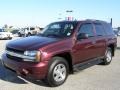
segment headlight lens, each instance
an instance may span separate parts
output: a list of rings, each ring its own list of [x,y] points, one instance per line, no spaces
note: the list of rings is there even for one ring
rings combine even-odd
[[[24,53],[24,55],[29,57],[35,57],[35,59],[33,60],[32,61],[39,62],[40,61],[41,53],[40,51],[26,51]],[[28,58],[29,59],[29,58]],[[30,60],[31,61],[31,60]]]
[[[26,51],[25,50],[24,55],[28,56],[32,56],[31,57],[36,55],[37,51]]]

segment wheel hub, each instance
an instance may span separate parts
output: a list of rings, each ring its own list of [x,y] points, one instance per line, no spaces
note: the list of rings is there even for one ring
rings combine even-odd
[[[53,77],[55,81],[59,82],[64,80],[66,77],[66,68],[64,64],[57,64],[59,65],[55,66],[53,73]]]

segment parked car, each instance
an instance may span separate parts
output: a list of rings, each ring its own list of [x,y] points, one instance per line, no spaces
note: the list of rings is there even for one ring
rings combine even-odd
[[[117,29],[119,28],[113,28],[113,30],[116,36],[120,36],[120,30]]]
[[[12,39],[13,37],[12,33],[8,32],[7,33],[4,29],[0,29],[0,39]]]
[[[120,30],[118,30],[117,35],[120,36]]]
[[[29,27],[25,28],[22,28],[20,31],[19,29],[18,36],[22,37],[20,36],[26,36],[24,35],[28,36],[35,35],[39,33],[40,31],[41,30],[37,27]]]
[[[97,20],[86,20],[84,21],[64,21],[52,23],[47,26],[39,35],[35,36],[28,37],[17,40],[12,41],[7,44],[5,52],[2,56],[2,62],[4,66],[22,76],[31,77],[35,79],[42,79],[42,80],[47,82],[50,86],[58,86],[64,83],[67,79],[68,75],[73,73],[76,71],[84,69],[94,65],[99,64],[107,65],[111,63],[112,59],[112,58],[115,54],[117,40],[110,24],[106,22]]]

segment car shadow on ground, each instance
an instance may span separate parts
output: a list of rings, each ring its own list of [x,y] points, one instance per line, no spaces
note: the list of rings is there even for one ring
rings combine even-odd
[[[0,63],[0,79],[4,81],[18,84],[28,84],[28,82],[34,83],[34,84],[42,86],[48,87],[48,84],[40,80],[36,80],[29,78],[24,78],[26,77],[19,78],[21,77],[17,76],[17,74],[9,70],[2,66],[4,65],[1,64],[1,60]]]
[[[23,77],[24,79],[30,82],[39,86],[42,86],[49,87],[48,82],[47,84],[45,80],[37,80],[30,78]]]
[[[0,62],[0,79],[5,81],[19,84],[25,84],[26,82],[18,78],[16,74],[15,73],[8,70],[2,66],[1,61]]]

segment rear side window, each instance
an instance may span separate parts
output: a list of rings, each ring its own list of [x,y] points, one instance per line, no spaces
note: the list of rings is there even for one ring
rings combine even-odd
[[[114,35],[113,29],[112,28],[110,24],[105,23],[104,25],[105,31],[107,35]]]
[[[97,37],[98,36],[104,36],[105,35],[103,26],[99,23],[94,23],[96,32]]]
[[[78,33],[78,35],[82,33],[84,33],[88,34],[89,37],[93,37],[94,36],[93,29],[93,25],[90,23],[85,23],[87,24],[82,24]]]

